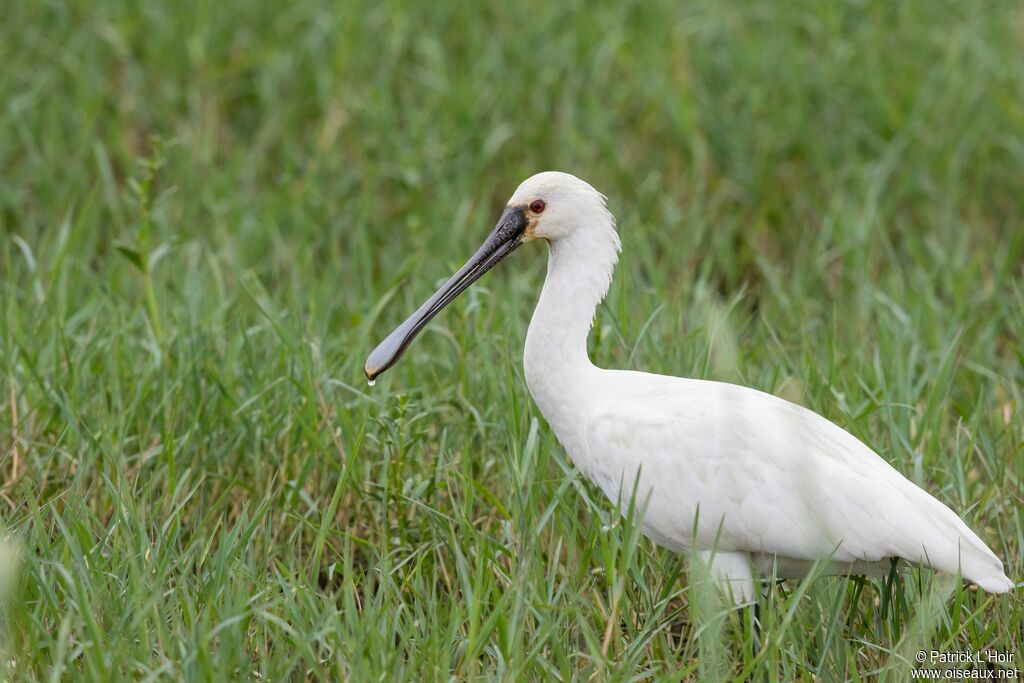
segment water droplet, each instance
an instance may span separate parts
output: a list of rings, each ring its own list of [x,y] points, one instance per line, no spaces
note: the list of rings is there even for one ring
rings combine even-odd
[[[368,386],[371,387],[375,386],[376,381],[374,380],[376,379],[369,379],[368,382]]]

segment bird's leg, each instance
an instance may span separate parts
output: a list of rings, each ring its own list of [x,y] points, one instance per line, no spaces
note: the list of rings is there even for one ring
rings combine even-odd
[[[737,551],[727,552],[697,551],[698,558],[706,563],[710,571],[710,577],[721,589],[725,594],[731,596],[736,606],[745,606],[755,602],[754,595],[754,586],[749,554],[745,552]]]
[[[727,596],[731,596],[737,608],[750,614],[753,633],[751,643],[754,656],[761,650],[761,630],[759,601],[756,596],[749,555],[745,552],[724,552],[698,551],[699,559],[708,565],[711,578]]]

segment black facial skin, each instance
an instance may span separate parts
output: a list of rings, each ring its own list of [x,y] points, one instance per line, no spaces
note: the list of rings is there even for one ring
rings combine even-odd
[[[497,263],[521,245],[528,222],[524,207],[509,206],[504,211],[491,233],[470,260],[443,285],[407,319],[387,336],[368,356],[364,368],[367,378],[372,381],[397,362],[416,336],[434,316]]]

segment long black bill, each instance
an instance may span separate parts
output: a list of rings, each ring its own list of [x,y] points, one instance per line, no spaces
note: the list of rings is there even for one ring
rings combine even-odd
[[[365,362],[364,371],[368,379],[373,380],[397,362],[416,336],[434,316],[497,263],[517,248],[522,242],[522,237],[527,225],[527,220],[522,208],[507,207],[492,232],[470,260],[443,285],[407,319],[387,336],[370,354]]]

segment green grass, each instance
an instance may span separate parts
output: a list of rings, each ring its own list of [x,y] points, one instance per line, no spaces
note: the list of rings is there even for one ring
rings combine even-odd
[[[966,518],[1020,580],[1024,574],[1024,351],[1024,12],[1019,2],[793,2],[767,8],[741,2],[509,3],[247,3],[14,0],[5,4],[0,36],[0,514],[21,555],[4,611],[0,676],[7,680],[126,679],[690,680],[699,678],[906,679],[918,649],[1022,651],[1020,595],[992,597],[925,572],[910,572],[892,584],[834,578],[784,583],[763,601],[764,647],[754,655],[749,623],[688,586],[686,562],[652,545],[574,470],[530,399],[521,371],[522,338],[545,271],[542,246],[525,247],[440,316],[396,368],[369,390],[360,370],[369,348],[473,251],[518,183],[538,169],[573,171],[606,193],[621,227],[624,257],[590,343],[598,364],[739,382],[794,399],[836,421]]]

